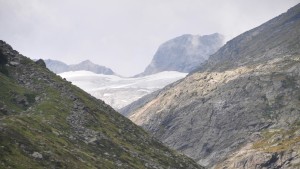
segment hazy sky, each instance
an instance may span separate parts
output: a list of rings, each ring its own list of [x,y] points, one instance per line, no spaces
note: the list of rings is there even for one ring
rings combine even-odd
[[[0,39],[5,41],[11,45],[17,50],[24,55],[34,59],[39,58],[45,59],[49,58],[63,61],[69,64],[76,63],[88,59],[95,63],[109,67],[119,74],[128,76],[142,72],[150,62],[159,45],[164,42],[172,38],[185,34],[195,34],[204,35],[218,32],[224,35],[228,40],[248,30],[253,28],[282,13],[291,7],[300,2],[300,0],[186,0],[0,0]]]

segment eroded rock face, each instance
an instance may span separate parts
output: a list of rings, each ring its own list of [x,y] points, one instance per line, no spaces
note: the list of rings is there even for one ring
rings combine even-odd
[[[45,64],[44,60],[40,59],[36,61],[36,65],[37,64],[45,68],[46,68],[46,64]]]
[[[195,69],[202,63],[207,60],[209,56],[215,53],[224,43],[224,37],[216,32],[215,34],[202,36],[196,35],[191,35],[187,34],[170,40],[162,44],[157,51],[154,56],[151,62],[147,67],[143,73],[137,76],[143,76],[152,74],[164,71],[176,71],[188,73]]]
[[[284,136],[280,132],[273,136],[261,149],[254,149],[252,154],[242,153],[240,158],[230,158],[233,153],[238,153],[249,144],[254,144],[267,137],[263,134],[272,129],[277,129],[287,133],[297,130],[300,119],[300,52],[299,44],[300,34],[300,5],[297,5],[286,13],[252,30],[245,33],[230,41],[217,52],[198,70],[181,81],[171,85],[160,91],[123,109],[125,114],[134,122],[152,133],[164,143],[195,159],[198,163],[212,168],[219,164],[225,168],[250,168],[254,166],[262,168],[270,168],[282,165],[289,168],[279,160],[289,157],[289,149],[299,149],[298,141],[290,142],[286,140],[286,145],[271,151],[262,148],[281,143],[284,137],[291,137],[291,133]],[[232,159],[231,165],[226,165],[226,159]],[[297,166],[299,162],[295,159],[292,166]],[[300,151],[295,151],[297,157]]]
[[[185,80],[169,90],[163,92],[156,98],[134,112],[129,118],[137,124],[142,126],[168,145],[198,160],[199,164],[210,165],[225,157],[248,141],[249,134],[271,127],[287,127],[299,120],[298,98],[300,95],[298,79],[300,72],[300,63],[295,63],[292,61],[286,65],[282,64],[283,60],[279,60],[275,63],[270,63],[263,66],[259,65],[253,68],[243,67],[230,71],[207,73],[209,72],[197,73],[189,76]],[[290,67],[294,72],[289,75],[280,68],[283,66]],[[272,92],[272,97],[268,95]]]
[[[233,168],[263,169],[264,168],[285,168],[290,169],[295,168],[299,168],[300,159],[299,154],[299,135],[297,135],[297,131],[299,131],[299,126],[295,126],[290,130],[274,130],[270,129],[262,133],[262,139],[256,140],[251,140],[254,142],[249,143],[242,147],[237,151],[231,154],[223,161],[215,166],[216,169]]]
[[[6,56],[2,51],[1,49],[0,51],[0,65],[4,65],[7,64],[8,60]]]

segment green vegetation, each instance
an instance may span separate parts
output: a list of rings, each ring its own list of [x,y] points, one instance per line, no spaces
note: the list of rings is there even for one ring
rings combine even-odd
[[[258,149],[265,152],[271,152],[269,153],[280,152],[289,150],[294,149],[296,152],[295,147],[299,148],[300,147],[296,146],[300,141],[300,133],[298,133],[300,130],[299,121],[292,126],[296,126],[295,127],[289,130],[279,129],[281,130],[273,130],[275,131],[269,130],[263,132],[263,139],[260,140],[254,143],[253,146],[254,149]]]
[[[35,101],[36,94],[34,93],[25,93],[24,96],[26,97],[30,104],[33,104]]]
[[[160,143],[151,137],[143,130],[116,112],[109,106],[91,96],[75,86],[52,73],[47,69],[36,64],[27,58],[23,58],[20,65],[15,67],[9,66],[8,69],[10,76],[0,73],[0,162],[0,168],[94,168],[153,168],[153,166],[161,166],[165,168],[171,167],[176,168],[188,168],[188,166],[194,166],[191,168],[200,168],[195,162],[165,147]]]

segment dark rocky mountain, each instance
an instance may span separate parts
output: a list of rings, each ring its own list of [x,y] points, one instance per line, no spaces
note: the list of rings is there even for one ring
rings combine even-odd
[[[163,145],[140,128],[118,113],[102,101],[95,98],[48,70],[42,60],[35,62],[25,57],[14,50],[10,46],[4,42],[0,40],[0,168],[75,168],[103,168],[107,169],[124,168],[132,169],[149,168],[170,168],[175,169],[180,168],[184,169],[188,168],[192,169],[201,168],[192,160],[171,150]]]
[[[102,66],[95,64],[92,62],[88,60],[86,60],[77,64],[69,65],[66,64],[60,61],[48,59],[49,60],[45,60],[45,61],[47,68],[57,74],[70,71],[75,71],[84,70],[93,72],[98,74],[113,75],[115,74],[111,69],[104,66]]]
[[[244,33],[228,42],[213,55],[195,71],[182,80],[171,85],[124,108],[121,112],[129,117],[134,122],[150,132],[164,143],[195,159],[198,163],[211,168],[247,168],[251,169],[274,168],[299,168],[300,164],[300,46],[300,3],[283,14],[254,29]]]
[[[136,76],[143,76],[160,72],[165,71],[176,71],[188,73],[200,66],[198,65],[208,59],[209,56],[217,51],[224,43],[224,37],[217,33],[214,34],[201,36],[197,35],[193,35],[187,34],[170,40],[162,44],[157,51],[154,56],[151,62],[147,67],[144,72]]]

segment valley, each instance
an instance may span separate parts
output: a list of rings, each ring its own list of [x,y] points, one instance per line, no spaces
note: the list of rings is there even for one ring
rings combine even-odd
[[[88,27],[93,34],[80,39],[79,45],[75,45],[73,38],[81,35],[72,31],[72,44],[63,43],[63,38],[57,38],[79,25],[67,27],[67,23],[58,25],[68,30],[54,38],[62,46],[58,48],[45,45],[45,53],[49,59],[32,59],[18,52],[18,48],[26,53],[30,53],[26,46],[37,45],[39,41],[29,41],[24,45],[16,45],[16,49],[7,42],[0,40],[0,169],[35,169],[46,168],[57,169],[61,168],[88,169],[296,169],[300,168],[300,3],[283,13],[227,41],[224,35],[217,33],[202,35],[184,34],[174,37],[173,25],[168,23],[168,39],[157,47],[150,62],[143,70],[129,77],[121,75],[137,69],[137,64],[144,63],[146,56],[132,57],[126,46],[134,36],[128,35],[104,37],[105,33],[100,30],[107,25],[99,27]],[[162,27],[154,27],[150,30],[157,33],[152,37],[134,32],[138,38],[134,40],[134,50],[147,54],[151,50],[135,48],[144,41],[148,44],[160,41],[158,37]],[[211,27],[222,27],[229,14],[224,12],[221,22],[208,28],[205,32],[212,32]],[[117,44],[122,41],[120,48],[104,49],[106,44]],[[65,62],[52,59],[63,55],[61,58],[72,62]],[[58,56],[49,57],[53,50],[57,50]],[[185,6],[180,6],[181,12],[189,12]],[[242,28],[231,24],[232,31]],[[166,16],[174,14],[167,9]],[[117,53],[122,56],[113,55],[112,49]],[[114,33],[125,31],[118,28]],[[129,63],[128,71],[123,69]],[[78,64],[68,64],[79,60]],[[111,61],[111,57],[119,58]]]

